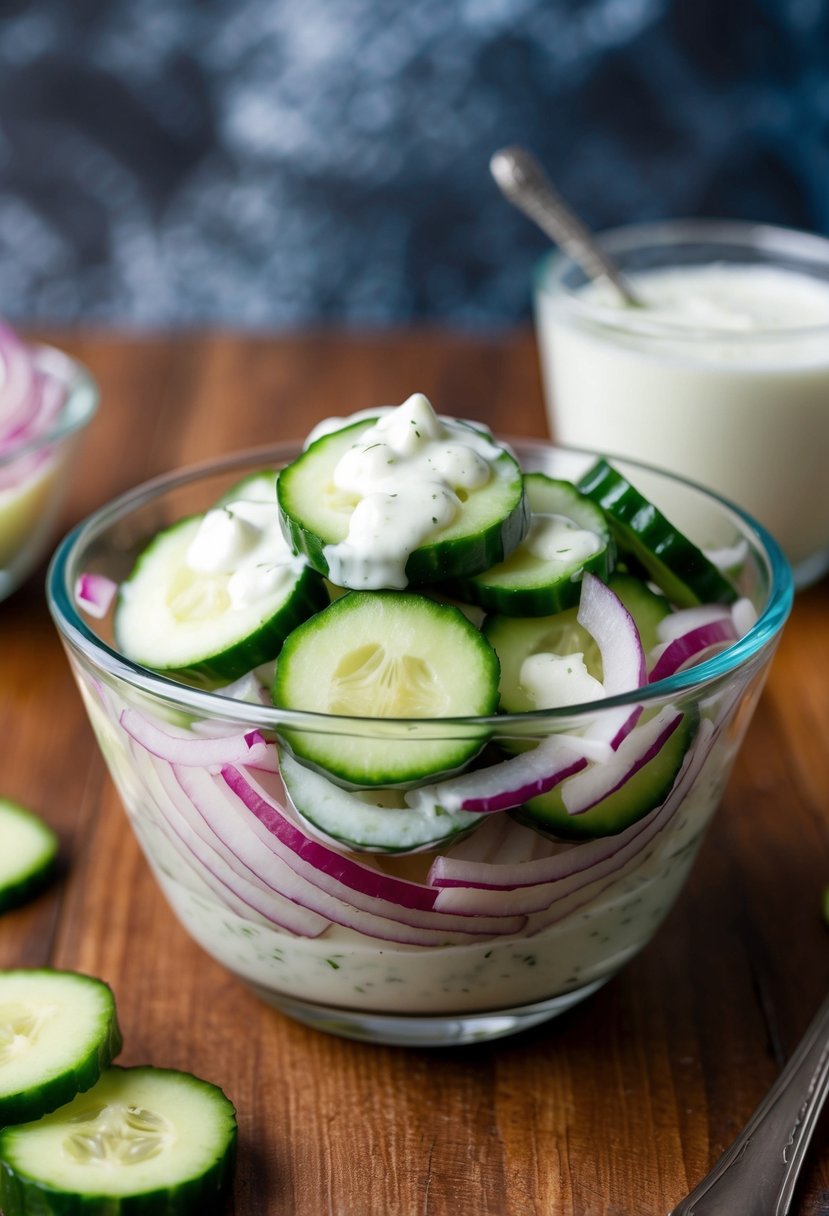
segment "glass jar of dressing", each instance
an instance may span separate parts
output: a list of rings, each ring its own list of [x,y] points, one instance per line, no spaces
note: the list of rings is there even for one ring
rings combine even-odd
[[[600,238],[647,306],[639,310],[624,305],[609,284],[591,283],[569,257],[556,253],[543,260],[536,275],[535,304],[542,369],[551,428],[556,442],[639,459],[691,478],[728,497],[755,515],[777,538],[793,566],[798,587],[808,585],[829,570],[829,494],[825,480],[829,446],[829,241],[803,233],[739,222],[677,221],[619,229]]]

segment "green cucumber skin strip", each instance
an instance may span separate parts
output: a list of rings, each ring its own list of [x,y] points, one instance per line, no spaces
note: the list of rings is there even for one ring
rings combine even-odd
[[[235,1124],[235,1111],[226,1096],[222,1095],[234,1120],[227,1148],[202,1174],[169,1187],[134,1195],[114,1196],[86,1194],[61,1191],[14,1167],[14,1143],[26,1127],[8,1127],[0,1131],[0,1210],[3,1216],[212,1216],[220,1211],[229,1193],[234,1172],[238,1135]],[[153,1071],[148,1067],[129,1069],[116,1067],[112,1070],[126,1074]],[[190,1074],[183,1075],[215,1092],[216,1087]]]
[[[28,820],[35,820],[43,835],[43,852],[26,873],[21,873],[16,879],[8,881],[0,890],[0,913],[14,909],[24,904],[46,889],[57,876],[59,865],[59,839],[56,833],[33,812],[12,800],[0,797],[0,815],[4,812]]]
[[[577,488],[605,510],[621,552],[631,552],[670,600],[680,607],[691,607],[707,603],[733,603],[737,598],[736,590],[698,547],[680,532],[606,461],[601,459],[579,480]]]
[[[465,577],[485,570],[503,560],[514,550],[526,534],[529,524],[529,508],[524,491],[520,467],[508,452],[503,451],[496,462],[503,467],[509,464],[514,471],[514,506],[505,516],[476,533],[433,542],[413,551],[406,562],[405,572],[409,587],[439,583],[458,577]],[[339,538],[321,536],[302,523],[292,503],[292,469],[319,445],[332,437],[328,435],[317,440],[294,462],[281,471],[277,483],[277,497],[284,537],[295,553],[304,555],[314,569],[327,577],[330,569],[324,551],[329,544],[337,543]],[[359,433],[378,419],[367,419],[349,428]]]
[[[118,1055],[122,1047],[122,1037],[118,1022],[114,995],[108,985],[97,978],[76,973],[66,973],[107,989],[110,999],[109,1018],[106,1033],[85,1057],[41,1084],[19,1093],[0,1095],[0,1127],[35,1120],[67,1103],[79,1093],[89,1090]],[[29,976],[65,974],[48,968],[12,972],[0,972],[0,979],[6,974],[24,974]],[[8,1215],[3,1208],[4,1216]]]
[[[585,813],[570,816],[563,804],[559,787],[509,812],[516,821],[558,840],[576,841],[616,835],[661,805],[674,785],[685,755],[695,735],[699,722],[699,714],[695,708],[687,707],[683,720],[656,755],[622,786]]]

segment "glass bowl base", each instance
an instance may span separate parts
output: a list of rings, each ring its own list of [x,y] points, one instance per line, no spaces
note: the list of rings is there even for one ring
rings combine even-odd
[[[324,1032],[355,1040],[380,1044],[422,1048],[450,1046],[482,1042],[518,1033],[559,1015],[593,994],[607,981],[603,979],[540,1002],[496,1011],[438,1015],[406,1015],[354,1011],[305,1002],[254,986],[253,990],[266,1002],[290,1018]]]

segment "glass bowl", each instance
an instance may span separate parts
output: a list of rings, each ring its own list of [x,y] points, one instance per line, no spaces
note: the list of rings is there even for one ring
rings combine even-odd
[[[0,456],[0,601],[6,598],[21,584],[47,553],[70,480],[72,464],[80,437],[97,410],[99,395],[95,382],[82,365],[59,350],[46,346],[33,346],[31,350],[34,367],[52,377],[64,390],[65,398],[59,413],[44,433],[29,441],[15,446]]]
[[[650,276],[685,274],[686,310],[678,317],[666,309],[627,309],[588,282],[584,273],[566,254],[555,252],[539,263],[534,284],[536,326],[551,434],[556,442],[644,461],[697,481],[740,504],[773,533],[793,567],[797,587],[806,587],[829,571],[829,497],[825,489],[825,456],[829,443],[829,240],[802,232],[739,221],[677,220],[631,226],[600,235],[599,242],[643,292]],[[724,293],[717,308],[691,310],[699,274],[738,274],[748,282],[762,323],[749,324],[740,307]]]
[[[499,1037],[547,1020],[591,994],[647,943],[678,896],[719,798],[762,685],[792,599],[791,571],[774,541],[744,513],[695,485],[628,461],[619,469],[705,548],[744,551],[740,592],[754,603],[758,620],[735,644],[696,666],[631,694],[576,707],[473,719],[401,720],[342,717],[285,710],[183,685],[129,662],[114,648],[111,617],[89,618],[75,603],[74,588],[81,573],[122,581],[149,537],[173,521],[210,505],[232,484],[255,469],[280,466],[298,455],[299,447],[285,445],[239,455],[154,480],[102,508],[73,531],[56,550],[47,579],[50,607],[104,757],[149,864],[177,917],[201,947],[285,1014],[330,1032],[375,1042],[434,1046]],[[564,732],[580,731],[634,706],[681,715],[696,728],[672,789],[661,805],[616,836],[567,843],[551,841],[502,812],[487,815],[471,835],[446,847],[401,857],[355,852],[315,836],[291,808],[272,758],[282,734],[388,739],[396,748],[417,747],[420,741],[488,737],[490,746],[516,754]],[[524,468],[575,480],[594,459],[590,454],[518,441],[513,446]]]

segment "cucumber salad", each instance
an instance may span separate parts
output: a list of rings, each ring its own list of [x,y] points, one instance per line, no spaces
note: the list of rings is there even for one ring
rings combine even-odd
[[[514,451],[478,423],[439,415],[418,392],[401,404],[331,420],[312,431],[299,455],[282,469],[261,469],[230,487],[201,513],[176,520],[151,537],[121,582],[92,569],[77,580],[76,602],[88,615],[108,621],[116,648],[131,663],[198,690],[191,714],[175,696],[166,708],[97,680],[83,687],[89,713],[142,843],[178,915],[208,950],[262,989],[332,1006],[422,1013],[507,1007],[600,982],[648,938],[684,880],[737,743],[727,727],[734,705],[722,687],[662,697],[654,686],[737,642],[757,617],[742,588],[740,551],[704,552],[608,460],[596,459],[574,482],[522,469]],[[205,689],[216,711],[203,713]]]

